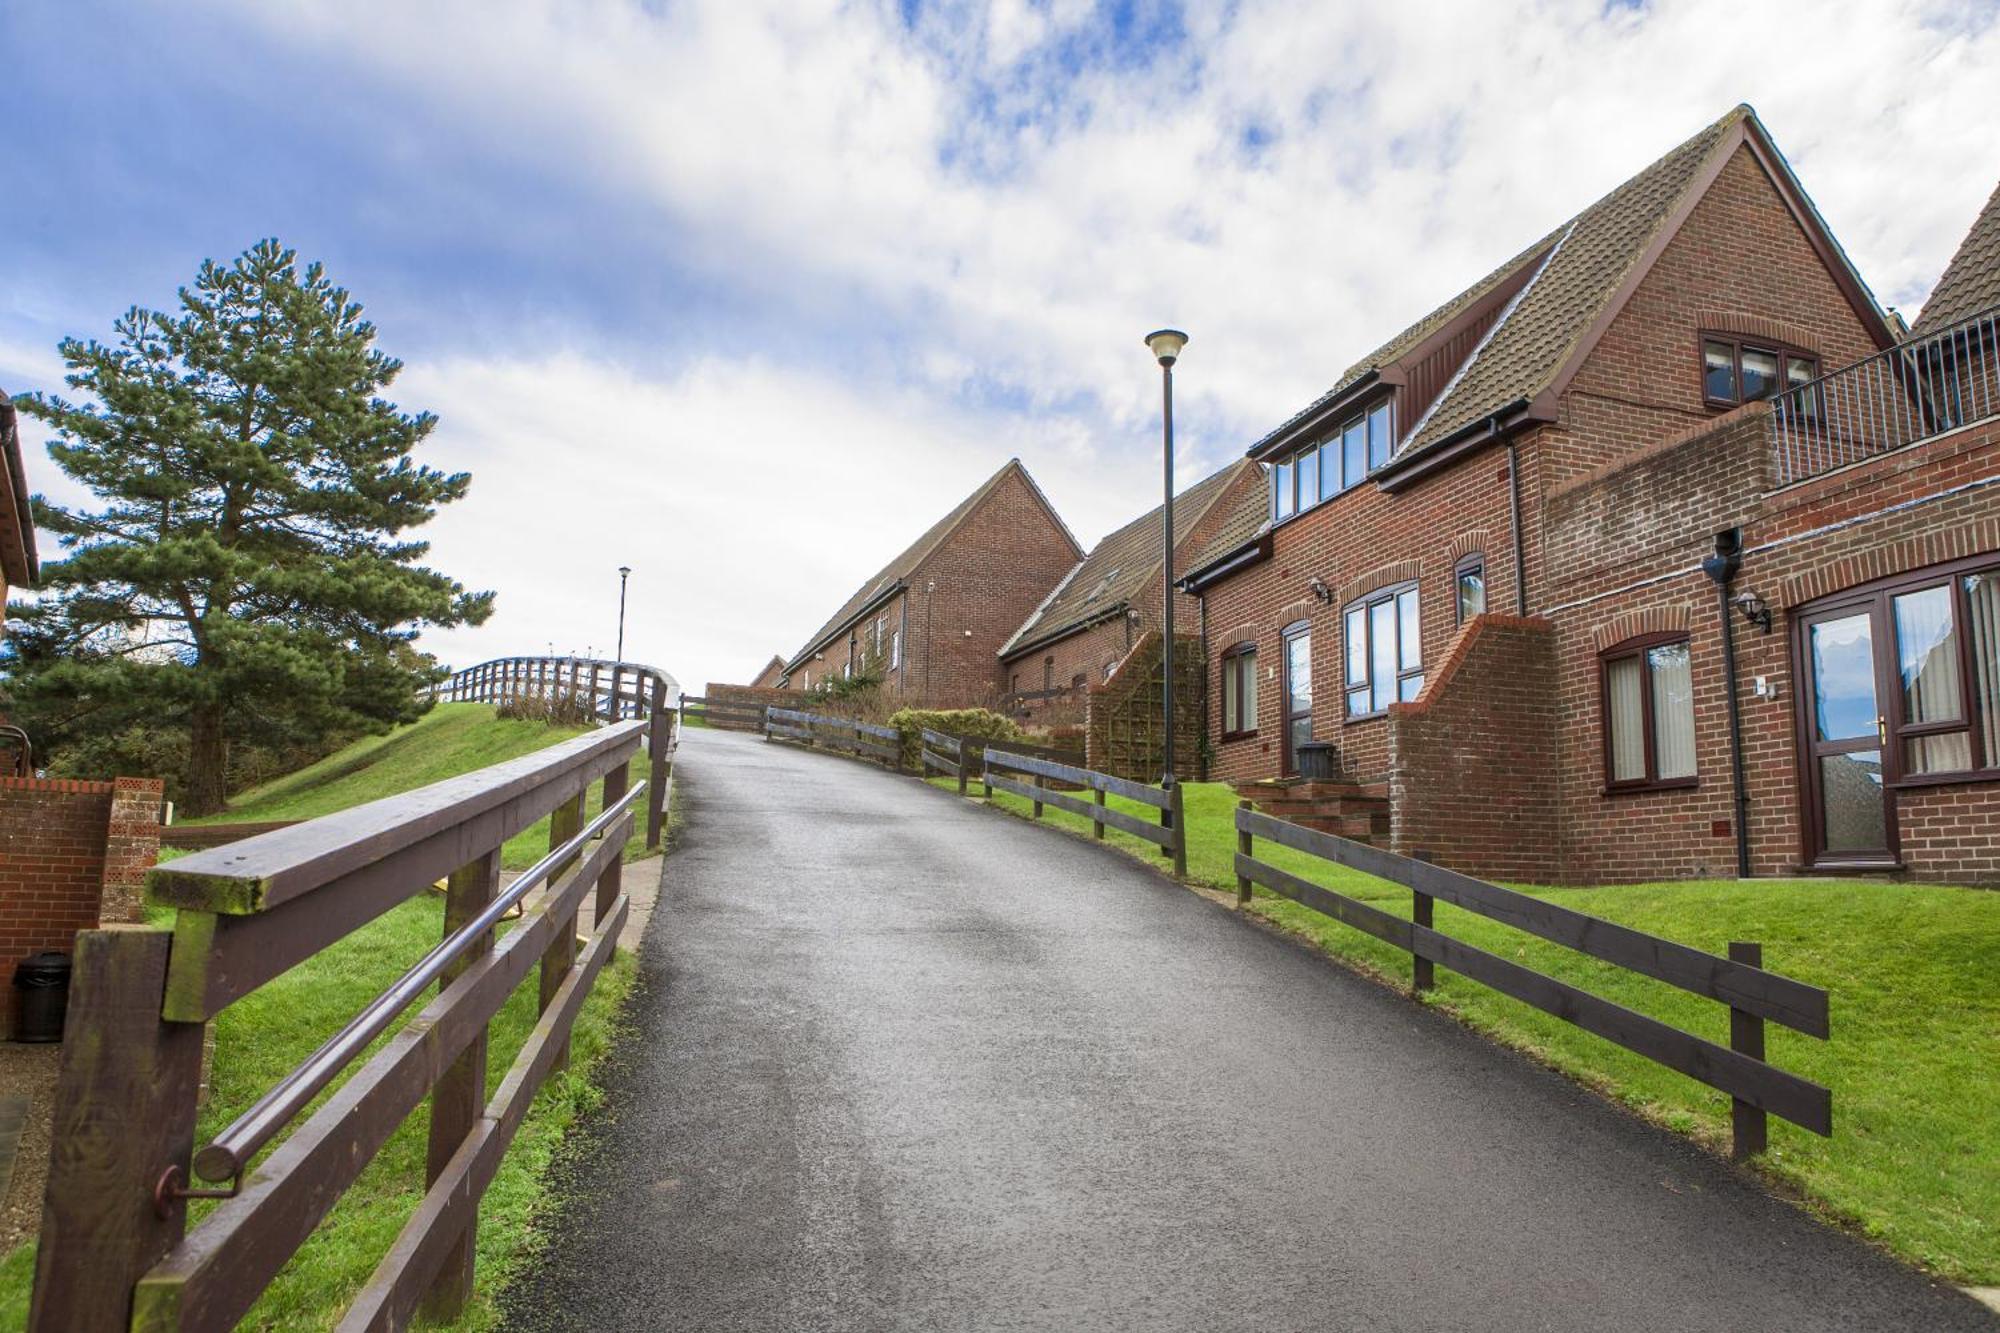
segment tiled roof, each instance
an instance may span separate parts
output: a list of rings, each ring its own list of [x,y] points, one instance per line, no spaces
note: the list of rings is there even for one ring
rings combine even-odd
[[[1000,657],[1078,629],[1127,604],[1160,576],[1163,505],[1114,531],[1099,542],[1000,650]],[[1191,531],[1228,492],[1232,482],[1256,464],[1240,459],[1175,496],[1175,530]],[[1248,506],[1260,522],[1267,504],[1260,487],[1244,487],[1255,503]],[[1223,517],[1232,524],[1241,524],[1234,512]]]
[[[847,627],[864,609],[909,577],[963,520],[1009,475],[1017,472],[1038,497],[1041,492],[1018,458],[1010,460],[858,589],[787,664],[787,671],[794,669]],[[1048,513],[1061,525],[1051,506]]]
[[[2000,304],[2000,186],[1996,188],[1924,304],[1911,334],[1923,336]]]
[[[1267,486],[1249,489],[1244,501],[1233,508],[1202,548],[1182,560],[1178,574],[1182,577],[1201,568],[1251,541],[1271,524],[1271,497]]]

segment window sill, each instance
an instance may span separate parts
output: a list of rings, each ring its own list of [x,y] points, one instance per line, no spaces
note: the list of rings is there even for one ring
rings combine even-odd
[[[1342,726],[1385,720],[1390,714],[1384,710],[1362,714],[1351,714],[1344,717],[1342,721]]]
[[[2000,781],[2000,769],[1984,769],[1945,773],[1914,775],[1906,775],[1888,784],[1891,790],[1918,789],[1951,785]]]
[[[1255,739],[1259,733],[1255,730],[1232,732],[1223,733],[1220,738],[1222,743],[1231,743],[1244,740]]]
[[[1601,786],[1599,795],[1608,798],[1694,790],[1699,788],[1701,780],[1697,777],[1659,782],[1635,783]]]

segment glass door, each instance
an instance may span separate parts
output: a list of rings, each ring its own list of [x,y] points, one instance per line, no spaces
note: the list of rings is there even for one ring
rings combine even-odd
[[[1890,692],[1883,678],[1887,644],[1878,601],[1871,601],[1816,613],[1803,621],[1801,632],[1808,687],[1804,694],[1805,719],[1806,807],[1804,814],[1815,865],[1888,865],[1898,862],[1893,796],[1888,786],[1886,701]]]
[[[1309,623],[1300,623],[1284,631],[1282,658],[1284,677],[1281,696],[1283,747],[1283,772],[1287,775],[1297,774],[1297,746],[1312,739],[1311,635]]]

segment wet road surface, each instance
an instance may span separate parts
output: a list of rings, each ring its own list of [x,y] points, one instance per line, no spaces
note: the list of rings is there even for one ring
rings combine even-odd
[[[685,822],[646,941],[631,1041],[610,1072],[606,1110],[562,1177],[571,1197],[537,1270],[508,1295],[509,1327],[522,1330],[1582,1330],[1994,1329],[1987,1312],[1765,1194],[1745,1176],[1502,1049],[1166,881],[1121,855],[863,765],[716,731],[690,731],[676,766]]]

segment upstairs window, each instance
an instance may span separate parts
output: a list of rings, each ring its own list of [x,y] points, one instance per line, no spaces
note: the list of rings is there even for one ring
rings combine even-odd
[[[1607,790],[1632,790],[1694,785],[1696,780],[1695,737],[1689,643],[1686,635],[1633,639],[1606,652],[1601,659]]]
[[[1394,702],[1416,700],[1424,685],[1418,586],[1413,582],[1378,591],[1346,608],[1344,615],[1347,714],[1350,719],[1380,715]]]
[[[1366,476],[1388,463],[1394,447],[1391,404],[1386,398],[1371,409],[1353,416],[1314,444],[1287,454],[1273,466],[1273,517],[1280,520],[1306,510],[1359,484]]]
[[[1254,643],[1245,642],[1224,652],[1221,661],[1222,732],[1224,741],[1253,735],[1257,728],[1257,652]]]
[[[1458,623],[1462,625],[1472,618],[1484,613],[1486,609],[1486,597],[1483,553],[1474,553],[1463,558],[1456,564],[1454,577]]]
[[[1818,359],[1810,354],[1776,344],[1763,344],[1715,335],[1704,335],[1702,342],[1702,370],[1704,399],[1711,405],[1725,407],[1774,397],[1781,389],[1793,389],[1818,377]]]
[[[899,670],[902,663],[902,633],[900,628],[892,632],[890,643],[890,670]]]

